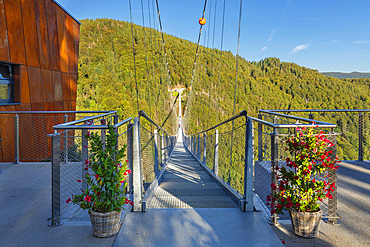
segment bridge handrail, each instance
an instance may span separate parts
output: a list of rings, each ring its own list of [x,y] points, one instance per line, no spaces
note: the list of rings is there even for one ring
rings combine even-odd
[[[74,121],[53,126],[54,131],[55,130],[62,129],[93,129],[91,128],[98,129],[105,129],[108,128],[104,125],[81,125],[75,126],[75,124],[83,123],[84,122],[89,120],[93,120],[99,118],[118,113],[116,112],[118,111],[111,111],[109,112],[95,116],[89,117]]]
[[[280,109],[276,109],[274,110],[270,110],[268,111],[275,112],[370,112],[370,109],[296,109],[286,110]]]
[[[140,110],[139,113],[139,117],[143,117],[147,120],[157,128],[167,134],[171,136],[176,136],[174,135],[173,135],[165,130],[160,126],[153,121],[155,120],[153,120],[142,110]]]
[[[299,117],[291,115],[283,114],[275,112],[272,110],[259,110],[259,112],[266,113],[272,115],[279,116],[283,117],[300,121],[309,122],[313,123],[312,122],[314,121],[316,125],[319,125],[319,127],[324,128],[334,128],[337,126],[334,124],[330,123],[316,120]],[[277,124],[271,127],[278,128],[287,128],[298,127],[293,124],[281,125],[282,124]],[[304,125],[300,124],[299,123],[299,127],[304,127]],[[308,127],[312,125],[310,125],[305,126]]]
[[[246,110],[242,110],[242,111],[235,115],[215,125],[209,128],[210,129],[203,130],[199,132],[192,134],[190,135],[195,135],[207,132],[211,130],[215,129],[220,126],[231,121],[243,116],[247,116],[247,112]]]

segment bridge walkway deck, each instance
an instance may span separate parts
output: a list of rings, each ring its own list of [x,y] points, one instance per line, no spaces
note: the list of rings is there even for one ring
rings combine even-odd
[[[174,152],[165,170],[161,184],[157,188],[155,194],[147,212],[133,212],[128,214],[113,246],[282,246],[281,242],[265,220],[260,212],[241,212],[237,206],[212,179],[186,149],[181,142],[177,142]]]

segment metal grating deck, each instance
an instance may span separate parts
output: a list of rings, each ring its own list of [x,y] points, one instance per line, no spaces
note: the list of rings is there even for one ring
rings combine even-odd
[[[164,172],[161,184],[157,187],[149,208],[236,208],[236,205],[206,172],[189,152],[185,150],[182,143],[178,142],[175,147],[173,155]]]

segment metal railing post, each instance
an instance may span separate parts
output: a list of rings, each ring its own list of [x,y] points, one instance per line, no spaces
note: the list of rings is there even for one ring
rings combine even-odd
[[[61,192],[60,194],[61,190],[60,167],[60,156],[61,152],[60,147],[60,134],[57,133],[52,135],[52,186],[52,214],[51,221],[49,224],[50,227],[56,227],[62,225],[60,220],[61,212]]]
[[[206,165],[206,161],[207,149],[207,136],[205,132],[204,135],[204,143],[203,158],[203,164]]]
[[[63,131],[64,137],[64,151],[65,155],[64,159],[65,163],[68,163],[68,130],[64,130],[66,131]],[[64,118],[64,123],[68,123],[68,116],[66,113],[63,118]]]
[[[127,169],[132,171],[133,169],[133,126],[135,126],[131,123],[128,123],[127,126],[127,158],[128,162],[127,165]],[[129,174],[128,179],[128,183],[126,188],[126,192],[129,193],[131,193],[133,189],[133,178],[132,174]]]
[[[196,155],[200,161],[200,134],[198,134],[197,143],[197,154]]]
[[[84,178],[88,172],[88,171],[83,168],[86,168],[85,160],[89,160],[88,153],[88,141],[86,137],[88,130],[86,129],[82,129],[82,157],[81,170],[82,190],[86,190],[88,185]]]
[[[260,163],[263,159],[263,127],[261,123],[258,123],[258,160]],[[258,114],[258,119],[264,120],[263,119],[263,117],[261,113]]]
[[[117,112],[114,116],[114,120],[113,118],[114,124],[117,124],[119,121],[119,115],[118,117]]]
[[[271,184],[275,184],[277,188],[278,184],[278,181],[276,176],[276,172],[277,172],[276,168],[278,165],[278,130],[277,128],[273,128],[273,132],[271,135]],[[278,215],[274,212],[271,216],[271,223],[275,225],[279,224],[278,223]],[[278,192],[277,189],[275,189],[271,188],[271,193],[272,195]],[[274,124],[278,124],[278,120],[275,116],[274,120]],[[276,202],[274,202],[274,206],[276,206]]]
[[[192,138],[190,140],[190,144],[191,150],[190,150],[193,154],[194,150],[194,139],[193,135],[189,137]]]
[[[102,147],[103,151],[105,151],[106,141],[106,131],[105,129],[101,129],[101,135],[102,145],[103,143]],[[101,122],[101,125],[105,125],[104,122],[105,122],[103,118]],[[118,127],[117,129],[116,127],[115,131],[118,135],[117,131],[118,133]]]
[[[359,113],[359,124],[358,122],[359,127],[358,128],[359,142],[358,146],[359,146],[358,156],[358,160],[362,162],[363,160],[364,155],[363,154],[364,133],[364,117],[363,113]]]
[[[161,167],[163,167],[165,163],[165,149],[164,151],[165,147],[165,145],[164,136],[162,132],[161,137],[161,148],[162,162]]]
[[[140,138],[139,127],[140,129],[139,122],[139,117],[134,118],[134,128],[133,143],[134,141],[133,150],[133,178],[134,198],[134,202],[133,211],[141,211],[141,206],[140,202],[142,198],[142,179],[141,172],[140,151]]]
[[[253,211],[253,175],[254,151],[253,153],[254,146],[254,142],[253,123],[251,118],[247,116],[246,121],[246,130],[245,151],[245,159],[244,180],[244,198],[246,202],[245,209],[247,211]]]
[[[328,180],[329,185],[330,184],[335,183],[335,187],[333,192],[332,193],[333,199],[328,199],[328,221],[332,223],[332,224],[336,224],[338,223],[337,210],[337,185],[338,187],[337,180],[337,169],[333,169],[328,172],[329,177]],[[332,129],[329,134],[329,140],[334,144],[333,146],[328,148],[329,152],[331,150],[332,152],[329,157],[333,160],[336,158],[337,152],[337,138],[334,132],[334,129]]]
[[[20,138],[19,129],[19,116],[17,113],[15,116],[15,164],[19,164],[20,162],[20,146],[19,142]]]
[[[218,149],[219,151],[218,138],[219,134],[218,133],[218,129],[215,129],[215,141],[214,162],[214,170],[213,168],[214,175],[218,176]]]
[[[157,176],[159,172],[159,168],[158,151],[158,132],[156,128],[154,131],[154,147],[155,157],[154,172],[155,176]]]

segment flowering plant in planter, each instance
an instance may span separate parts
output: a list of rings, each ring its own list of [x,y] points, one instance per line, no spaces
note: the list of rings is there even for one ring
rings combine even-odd
[[[335,183],[329,183],[324,180],[317,179],[317,176],[321,176],[328,177],[328,171],[339,168],[337,158],[333,159],[330,158],[331,150],[327,149],[334,144],[324,135],[324,131],[314,134],[314,127],[306,129],[305,127],[297,129],[297,133],[290,138],[286,138],[287,149],[293,158],[286,158],[286,167],[276,167],[277,173],[278,184],[271,184],[274,193],[266,198],[271,206],[271,213],[283,213],[283,210],[289,210],[293,209],[299,212],[314,212],[319,211],[320,206],[318,202],[326,198],[333,199],[332,193],[335,187]]]
[[[68,198],[66,202],[74,202],[72,203],[78,205],[83,209],[90,209],[95,212],[104,213],[114,211],[121,211],[126,203],[134,204],[125,197],[125,187],[126,189],[125,176],[132,171],[126,169],[126,163],[129,161],[121,162],[121,161],[125,156],[126,145],[119,149],[117,139],[118,135],[115,131],[112,125],[108,122],[108,132],[106,136],[106,141],[105,146],[98,133],[88,133],[84,136],[88,139],[90,146],[89,159],[85,159],[85,166],[86,174],[83,180],[76,180],[79,182],[86,182],[87,186],[85,190],[81,189],[82,193],[78,195],[72,195],[72,198]],[[90,168],[93,174],[88,173]]]

